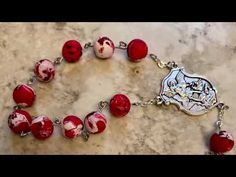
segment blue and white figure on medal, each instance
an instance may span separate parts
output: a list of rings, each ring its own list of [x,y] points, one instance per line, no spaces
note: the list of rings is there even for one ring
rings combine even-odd
[[[217,94],[216,96],[217,91],[216,90],[208,80],[201,76],[200,76],[193,74],[189,74],[184,71],[184,68],[173,68],[168,75],[164,78],[162,82],[160,95],[164,102],[167,103],[171,103],[177,105],[180,109],[181,110],[188,114],[193,115],[201,115],[207,112],[211,109],[217,105]]]

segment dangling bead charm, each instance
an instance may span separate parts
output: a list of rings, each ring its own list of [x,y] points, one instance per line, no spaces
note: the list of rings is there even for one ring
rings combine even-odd
[[[22,84],[20,85],[19,85],[14,89],[13,94],[13,98],[17,105],[24,106],[22,107],[27,107],[32,106],[32,105],[34,102],[36,96],[34,90],[30,87],[28,85]]]
[[[221,154],[229,151],[233,148],[234,144],[234,142],[233,138],[231,134],[226,132],[227,131],[220,131],[219,133],[215,133],[211,136],[210,141],[210,150],[217,154]]]
[[[128,56],[131,61],[136,62],[143,60],[147,55],[148,51],[148,47],[146,43],[143,40],[139,39],[135,39],[133,40],[128,44],[127,48],[127,52]]]
[[[86,116],[84,121],[85,123],[86,129],[91,133],[95,134],[100,133],[104,131],[106,127],[107,121],[105,117],[106,116],[99,112],[92,112],[90,113]]]
[[[116,117],[123,117],[128,114],[128,113],[130,110],[131,105],[130,101],[128,97],[122,94],[117,94],[115,95],[111,98],[110,103],[109,105],[111,114]]]
[[[11,130],[15,133],[20,135],[28,133],[31,129],[30,128],[32,122],[32,118],[28,112],[21,110],[16,110],[10,114],[8,118],[8,125]]]
[[[32,122],[31,129],[32,134],[38,139],[43,140],[49,138],[52,134],[54,129],[53,122],[46,116],[40,116],[36,117]]]
[[[77,62],[79,60],[82,55],[82,49],[81,45],[78,41],[74,40],[71,40],[67,41],[64,45],[62,49],[62,55],[64,59],[68,62],[72,62],[70,63]]]
[[[62,131],[64,136],[71,139],[76,137],[82,134],[83,126],[84,128],[82,120],[79,117],[72,115],[65,117],[61,122]]]
[[[106,59],[112,57],[112,56],[114,52],[115,47],[113,41],[107,37],[100,37],[94,44],[94,51],[96,56],[101,59]]]
[[[52,80],[54,78],[55,74],[55,67],[53,63],[53,62],[47,59],[43,59],[39,61],[35,64],[34,72],[36,76],[39,81],[48,82]]]

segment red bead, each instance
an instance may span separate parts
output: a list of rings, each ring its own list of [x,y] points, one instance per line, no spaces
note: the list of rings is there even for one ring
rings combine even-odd
[[[52,61],[51,61],[47,59],[43,59],[39,61],[35,64],[34,72],[36,76],[39,81],[49,82],[50,81],[54,78],[55,74],[55,67]]]
[[[13,98],[17,105],[20,105],[26,107],[32,106],[32,105],[34,101],[36,96],[34,90],[30,87],[28,85],[22,84],[20,85],[19,85],[14,89],[13,94]]]
[[[127,50],[128,56],[130,60],[135,62],[139,61],[143,59],[147,56],[148,51],[148,47],[146,43],[143,40],[139,39],[135,39],[131,41],[128,45]]]
[[[64,44],[64,45],[62,49],[62,55],[64,59],[68,62],[75,62],[79,60],[82,55],[82,48],[79,42],[75,40],[70,40],[68,41]]]
[[[72,115],[65,117],[61,122],[62,131],[64,136],[68,138],[72,138],[70,139],[77,137],[77,136],[81,135],[81,134],[83,130],[83,124],[82,120],[79,117]]]
[[[95,134],[103,132],[105,130],[107,122],[105,117],[106,116],[99,112],[92,112],[90,113],[86,116],[84,121],[85,123],[86,129],[91,133]]]
[[[54,128],[53,123],[48,117],[44,116],[40,116],[36,117],[32,122],[31,129],[32,134],[38,139],[43,140],[50,137],[52,135]]]
[[[8,125],[9,127],[14,133],[19,134],[24,133],[22,134],[30,132],[31,129],[30,128],[32,122],[32,118],[28,112],[21,110],[16,110],[10,114],[8,118]]]
[[[234,145],[234,141],[232,136],[231,134],[226,132],[227,131],[220,131],[219,133],[215,133],[211,136],[210,141],[210,147],[211,151],[213,151],[215,153],[224,153],[231,150],[232,149]]]
[[[122,94],[118,94],[114,95],[110,101],[110,104],[109,105],[111,114],[115,116],[116,117],[122,117],[126,115],[127,115],[130,110],[131,105],[130,101],[128,97]]]

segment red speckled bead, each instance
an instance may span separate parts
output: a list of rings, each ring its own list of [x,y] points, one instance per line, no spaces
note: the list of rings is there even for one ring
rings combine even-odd
[[[26,133],[30,132],[31,129],[30,128],[32,122],[32,118],[28,112],[21,110],[16,110],[10,114],[8,118],[8,125],[11,130],[15,133],[20,135],[22,133]]]
[[[128,97],[122,94],[117,94],[115,95],[111,98],[110,103],[109,105],[111,114],[116,117],[122,117],[126,115],[127,115],[130,110],[131,105],[130,101]]]
[[[20,106],[27,107],[32,106],[32,105],[34,101],[36,96],[34,90],[30,87],[28,85],[22,84],[20,85],[19,85],[14,89],[13,94],[13,98],[17,105],[22,105]]]
[[[112,57],[112,56],[114,52],[115,47],[113,41],[107,37],[99,37],[99,38],[94,44],[94,51],[96,56],[101,59],[106,59]]]
[[[215,153],[221,153],[219,154],[224,153],[230,151],[233,147],[234,146],[234,142],[233,138],[231,134],[226,132],[227,131],[220,131],[219,133],[215,133],[211,136],[210,141],[210,147],[211,151],[213,151]]]
[[[146,57],[148,52],[148,47],[147,45],[143,40],[139,39],[135,39],[133,40],[128,44],[127,49],[127,53],[130,60],[134,62],[140,61]]]
[[[35,64],[34,72],[36,76],[39,81],[48,82],[52,80],[54,78],[55,74],[55,67],[53,63],[53,62],[47,59],[43,59],[39,61]]]
[[[71,40],[67,41],[64,45],[62,49],[62,55],[64,59],[68,62],[77,62],[80,58],[82,55],[82,49],[81,45],[78,41],[74,40]]]
[[[31,129],[32,134],[38,139],[43,140],[50,137],[52,134],[54,129],[53,122],[46,116],[40,116],[36,117],[32,122]]]
[[[95,134],[103,132],[105,130],[107,122],[105,117],[106,116],[99,112],[92,112],[90,113],[86,116],[84,121],[85,123],[86,129],[91,133]]]
[[[61,121],[62,132],[64,136],[71,139],[77,137],[77,136],[81,135],[81,134],[83,130],[83,124],[82,120],[78,117],[73,115],[70,115],[66,117]]]

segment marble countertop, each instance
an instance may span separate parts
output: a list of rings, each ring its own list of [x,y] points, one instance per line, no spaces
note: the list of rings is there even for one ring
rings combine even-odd
[[[92,135],[87,143],[80,138],[70,140],[63,138],[59,128],[55,128],[53,136],[44,141],[40,141],[31,136],[21,138],[12,133],[8,127],[7,122],[8,115],[12,112],[13,105],[12,92],[17,84],[24,82],[33,74],[32,69],[36,61],[44,58],[53,59],[61,54],[61,49],[64,42],[70,39],[80,40],[81,44],[93,41],[99,36],[105,35],[111,38],[116,45],[121,41],[128,42],[135,38],[140,38],[146,41],[149,47],[149,51],[156,54],[165,61],[174,60],[181,66],[185,67],[187,72],[199,74],[205,76],[214,84],[218,91],[218,98],[230,106],[224,117],[224,129],[236,136],[236,105],[234,101],[236,97],[234,90],[236,83],[235,77],[236,73],[236,23],[0,23],[0,110],[1,114],[0,125],[0,154],[206,154],[208,150],[208,141],[209,137],[215,129],[214,124],[217,119],[217,110],[215,109],[201,116],[190,116],[180,111],[174,106],[158,107],[153,105],[145,108],[137,107],[132,107],[130,113],[125,118],[119,119],[112,117],[108,111],[104,112],[108,119],[108,123],[106,131],[98,135]],[[112,59],[103,61],[96,59],[92,49],[85,52],[79,62],[72,64],[64,63],[57,67],[56,76],[52,82],[45,84],[37,82],[34,86],[37,94],[37,99],[33,107],[25,109],[33,115],[47,115],[53,119],[58,116],[62,117],[69,114],[75,114],[82,118],[88,113],[96,109],[99,101],[108,99],[113,95],[120,92],[128,95],[133,102],[152,98],[159,93],[161,80],[167,75],[168,70],[158,68],[150,58],[136,64],[128,61],[125,51],[117,50]],[[236,154],[236,148],[226,154]]]

